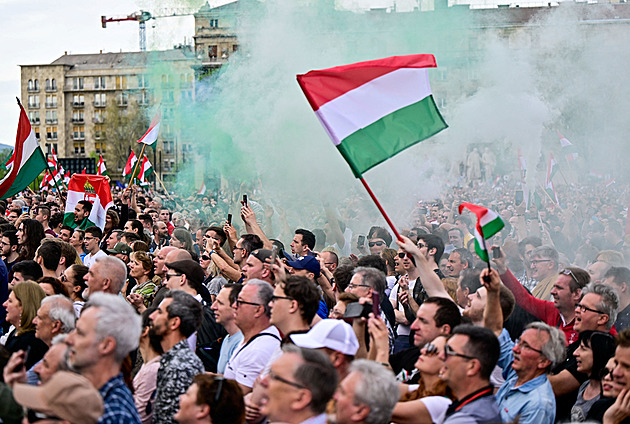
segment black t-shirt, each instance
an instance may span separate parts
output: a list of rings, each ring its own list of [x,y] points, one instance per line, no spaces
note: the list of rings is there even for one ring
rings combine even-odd
[[[420,355],[420,349],[414,346],[414,347],[401,351],[390,356],[389,363],[398,381],[410,384],[417,384],[419,380],[420,376],[414,366]]]
[[[569,371],[574,378],[578,381],[580,385],[588,379],[587,375],[578,371],[577,370],[577,360],[573,354],[581,342],[577,341],[568,346],[566,350],[566,358],[564,362],[560,364],[553,370],[552,374],[557,374],[564,370]],[[565,421],[570,421],[570,412],[577,399],[578,389],[576,390],[560,396],[556,396],[556,422]]]

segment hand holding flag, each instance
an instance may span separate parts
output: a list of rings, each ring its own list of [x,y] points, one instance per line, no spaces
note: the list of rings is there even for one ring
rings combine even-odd
[[[469,203],[461,203],[458,208],[460,215],[465,207],[476,215],[478,220],[474,231],[475,241],[475,251],[481,259],[489,264],[489,257],[485,241],[497,233],[504,227],[504,223],[497,213],[487,208]]]

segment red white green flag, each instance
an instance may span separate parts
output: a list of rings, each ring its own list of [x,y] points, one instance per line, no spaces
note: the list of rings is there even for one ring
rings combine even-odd
[[[108,175],[108,174],[103,157],[101,156],[103,155],[99,155],[99,160],[97,164],[97,170],[96,175],[101,175],[105,176]]]
[[[479,257],[485,262],[489,262],[489,257],[485,241],[493,236],[504,227],[504,223],[499,215],[495,212],[487,208],[469,203],[463,203],[458,206],[460,215],[465,207],[477,216],[477,224],[474,231],[475,241],[475,250]]]
[[[0,199],[4,199],[14,195],[23,190],[37,178],[41,172],[45,170],[47,166],[47,162],[33,131],[29,120],[21,104],[20,105],[20,114],[16,138],[16,142],[12,156],[13,160],[10,170],[7,174],[0,182]]]
[[[68,185],[68,191],[64,219],[64,224],[72,226],[74,219],[74,209],[77,203],[82,200],[86,200],[92,202],[92,209],[88,219],[89,223],[83,227],[97,226],[103,230],[106,220],[106,212],[113,204],[109,183],[106,177],[89,174],[73,174]]]
[[[152,121],[149,128],[145,134],[138,141],[138,143],[143,143],[147,145],[153,145],[157,140],[160,124],[160,111],[159,109]]]
[[[435,56],[428,54],[398,56],[313,71],[297,76],[298,83],[333,143],[350,166],[356,178],[360,178],[363,173],[407,148],[445,129],[447,125],[436,106],[429,83],[428,68],[436,67]]]
[[[128,176],[130,176],[133,171],[135,164],[138,160],[137,157],[133,151],[131,151],[130,155],[124,169],[122,174],[123,178],[128,178]]]

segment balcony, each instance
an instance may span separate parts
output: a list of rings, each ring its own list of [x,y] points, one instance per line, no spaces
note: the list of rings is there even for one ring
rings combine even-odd
[[[100,140],[105,138],[105,132],[103,131],[95,131],[94,136],[95,139]]]
[[[72,123],[84,123],[85,121],[83,117],[78,117],[80,118],[72,118]]]
[[[46,138],[48,140],[58,140],[57,134],[55,133],[47,133]]]
[[[32,93],[36,93],[40,91],[39,87],[37,86],[33,87],[29,87],[27,88],[27,92]]]
[[[105,108],[106,106],[106,102],[93,102],[93,106],[96,108]]]
[[[82,101],[73,101],[72,105],[75,107],[81,108],[85,106],[85,103]]]
[[[118,103],[117,101],[117,106],[120,107],[126,107],[128,106],[128,102],[126,101],[123,102],[119,101]]]
[[[72,135],[72,139],[76,141],[80,141],[85,140],[85,134],[83,133],[75,133]]]
[[[39,118],[35,118],[30,120],[31,124],[35,125],[39,125],[40,124],[40,120]]]
[[[46,108],[56,108],[58,107],[58,103],[56,102],[46,102],[45,105]]]
[[[94,124],[100,124],[104,123],[105,119],[104,117],[95,117],[91,119]]]
[[[28,108],[32,108],[36,109],[40,108],[40,103],[28,103]]]
[[[148,106],[149,104],[149,102],[145,100],[139,99],[138,98],[137,103],[140,106]]]
[[[58,119],[54,118],[56,119],[51,119],[47,118],[45,121],[46,124],[56,124],[58,123]]]
[[[56,92],[57,90],[57,86],[55,85],[53,86],[46,86],[45,89],[46,92]]]

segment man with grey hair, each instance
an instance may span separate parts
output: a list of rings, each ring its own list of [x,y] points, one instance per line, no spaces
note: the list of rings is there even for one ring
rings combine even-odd
[[[225,368],[224,377],[235,380],[245,395],[251,392],[254,382],[266,365],[280,344],[280,334],[276,327],[270,324],[271,310],[269,304],[273,297],[273,288],[268,282],[252,278],[242,289],[233,305],[235,312],[235,322],[243,335],[243,339],[230,358]]]
[[[336,424],[385,424],[389,423],[394,408],[400,397],[399,385],[391,371],[380,364],[369,360],[360,359],[352,362],[349,375],[341,381],[334,396],[336,403]]]
[[[157,375],[157,386],[154,405],[154,423],[171,423],[179,405],[179,396],[183,394],[192,383],[194,376],[204,372],[204,365],[189,347],[187,340],[201,325],[202,317],[202,306],[192,295],[180,290],[172,290],[166,293],[157,310],[150,315],[150,335],[161,337],[161,345],[164,352],[160,360],[160,365]]]
[[[373,303],[373,293],[377,294],[380,304],[385,301],[389,303],[389,299],[385,295],[385,290],[387,286],[386,277],[384,273],[376,268],[368,267],[357,267],[353,272],[353,276],[345,291],[355,294],[360,298],[365,298],[368,303]],[[390,354],[393,353],[395,338],[393,329],[388,318],[380,307],[381,317],[387,326],[389,339]],[[358,339],[362,342],[361,334],[357,334]],[[362,332],[361,328],[358,332]]]
[[[326,424],[326,406],[335,391],[338,379],[335,369],[325,354],[316,350],[301,348],[287,343],[283,348],[283,353],[277,360],[272,363],[269,373],[262,378],[261,383],[264,389],[262,414],[267,416],[270,422],[281,422],[289,424],[307,423],[312,424]]]
[[[69,334],[66,341],[69,347],[69,365],[87,378],[100,393],[103,399],[105,411],[98,423],[141,423],[136,409],[132,394],[125,384],[121,370],[123,361],[130,352],[138,347],[141,330],[141,318],[127,302],[119,296],[106,293],[93,293],[85,305],[81,315],[76,324],[76,329]]]
[[[544,245],[536,248],[532,251],[530,258],[530,264],[532,271],[532,278],[538,282],[532,292],[533,297],[543,300],[551,300],[551,290],[553,289],[558,272],[559,256],[557,251],[552,247]]]
[[[496,394],[496,399],[503,422],[514,422],[518,419],[519,423],[529,424],[554,423],[556,414],[556,402],[551,384],[547,376],[553,368],[563,362],[565,351],[565,338],[563,333],[558,329],[542,322],[534,322],[528,325],[515,344],[507,331],[503,326],[503,315],[500,303],[500,294],[501,280],[497,271],[484,269],[481,274],[481,278],[490,276],[489,282],[482,281],[487,291],[487,299],[484,315],[484,325],[497,335],[501,346],[501,353],[497,365],[502,368],[505,381]]]
[[[68,298],[62,295],[54,295],[43,298],[41,305],[33,321],[36,328],[36,337],[43,341],[49,348],[52,346],[52,341],[55,336],[70,333],[75,327],[76,317],[74,311],[73,302]],[[44,358],[33,366],[27,373],[29,384],[36,385],[39,380],[36,371],[36,367],[46,358]]]
[[[84,292],[83,297],[88,298],[92,293],[103,292],[116,295],[119,294],[127,278],[127,268],[124,262],[120,259],[113,256],[98,257],[90,267],[88,272],[83,279],[86,281],[87,288]]]

